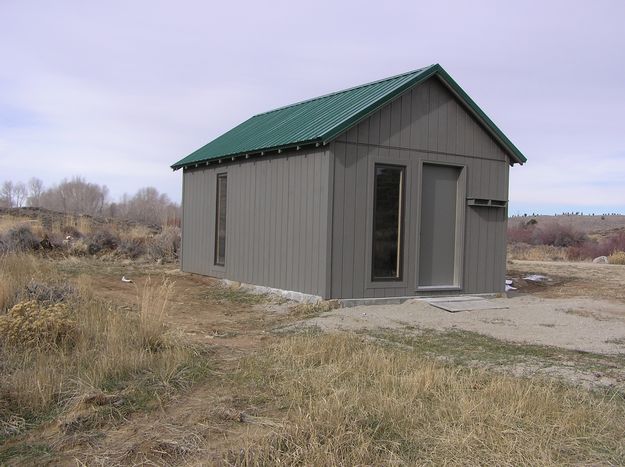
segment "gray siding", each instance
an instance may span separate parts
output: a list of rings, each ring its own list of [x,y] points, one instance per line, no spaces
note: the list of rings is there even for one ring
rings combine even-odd
[[[226,164],[215,164],[185,171],[183,177],[183,197],[184,203],[182,253],[182,267],[184,271],[230,279],[242,282],[327,296],[326,284],[329,273],[329,202],[331,171],[329,148],[294,151],[280,155],[260,157]],[[216,173],[228,173],[226,248],[226,267],[214,266]]]
[[[418,291],[418,256],[421,188],[420,183],[424,163],[453,165],[461,168],[459,192],[466,198],[508,199],[508,173],[510,161],[505,152],[436,77],[408,91],[333,141],[329,146],[206,166],[185,170],[183,178],[183,224],[182,269],[186,271],[249,283],[319,295],[325,298],[381,297],[432,294],[501,292],[504,284],[506,249],[506,209],[467,206],[462,199],[461,278],[455,291]],[[406,165],[403,265],[403,281],[395,283],[371,282],[370,266],[373,198],[372,186],[374,165],[377,161]],[[216,174],[228,173],[226,266],[214,266]]]
[[[339,137],[330,145],[334,156],[332,227],[332,259],[330,296],[334,298],[377,297],[416,295],[417,274],[417,255],[420,196],[419,183],[423,162],[451,164],[463,167],[467,198],[508,199],[508,180],[509,160],[505,152],[437,79],[431,79],[410,90]],[[404,263],[405,280],[400,283],[371,283],[368,263],[370,259],[370,227],[373,166],[375,162],[399,163],[407,167]],[[460,293],[501,292],[504,284],[506,251],[505,238],[507,210],[503,209],[465,206],[464,227],[463,270]]]

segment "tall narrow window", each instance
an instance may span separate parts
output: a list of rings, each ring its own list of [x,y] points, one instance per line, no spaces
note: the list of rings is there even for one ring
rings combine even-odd
[[[227,189],[227,174],[217,174],[216,209],[216,215],[215,254],[215,265],[225,266],[226,238]]]
[[[385,280],[402,280],[403,209],[405,168],[400,166],[376,164],[374,178],[374,202],[372,248],[372,280],[376,281]]]

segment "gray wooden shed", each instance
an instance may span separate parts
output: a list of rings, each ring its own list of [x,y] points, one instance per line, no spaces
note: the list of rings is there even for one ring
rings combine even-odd
[[[527,160],[440,65],[435,65],[256,115],[173,165],[172,169],[183,169],[183,214],[181,266],[184,271],[318,296],[328,299],[501,292],[504,288],[509,167]]]

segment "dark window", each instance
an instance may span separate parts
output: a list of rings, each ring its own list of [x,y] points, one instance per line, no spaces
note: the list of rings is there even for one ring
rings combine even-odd
[[[215,265],[225,266],[226,238],[226,222],[227,200],[227,174],[217,174],[216,211],[216,224],[215,247]]]
[[[402,276],[403,210],[405,168],[400,166],[384,165],[375,164],[374,190],[373,235],[372,248],[372,280],[401,280]]]

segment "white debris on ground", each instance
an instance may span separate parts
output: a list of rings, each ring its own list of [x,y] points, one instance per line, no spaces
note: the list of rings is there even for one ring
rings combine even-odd
[[[512,280],[508,279],[505,282],[505,292],[516,290],[517,290],[517,288],[512,286],[513,282]]]

